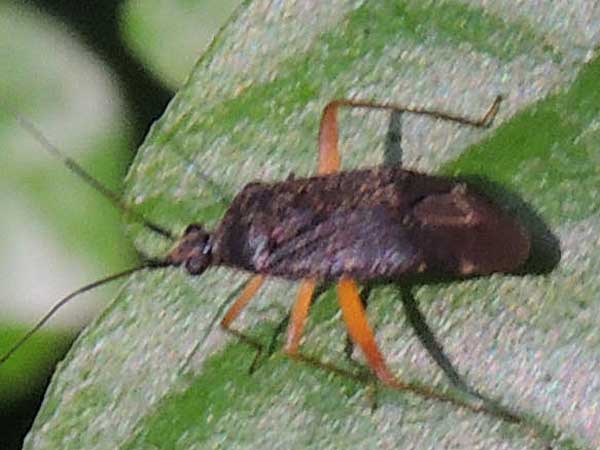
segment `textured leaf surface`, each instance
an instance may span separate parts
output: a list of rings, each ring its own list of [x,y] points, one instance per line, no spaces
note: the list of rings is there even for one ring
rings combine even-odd
[[[128,177],[130,203],[156,221],[180,232],[190,221],[215,225],[230,199],[246,182],[315,173],[316,136],[321,109],[335,96],[388,100],[479,116],[499,92],[507,96],[493,130],[481,131],[407,115],[402,116],[402,161],[406,166],[426,171],[481,176],[503,188],[492,191],[497,201],[518,210],[523,201],[536,211],[561,242],[562,260],[548,275],[499,276],[420,288],[413,294],[451,360],[469,383],[527,418],[525,426],[510,425],[492,417],[404,393],[381,391],[378,410],[371,412],[365,387],[274,355],[248,376],[253,351],[215,331],[202,341],[220,304],[242,284],[247,275],[225,269],[211,270],[196,280],[175,269],[133,276],[114,303],[80,339],[55,380],[25,448],[292,448],[539,449],[553,441],[554,448],[597,448],[600,444],[600,397],[597,275],[600,264],[598,189],[600,185],[600,60],[594,57],[600,13],[591,2],[499,2],[483,7],[477,2],[426,2],[411,1],[274,3],[254,1],[230,24],[196,67],[190,79],[149,134]],[[416,339],[403,314],[397,285],[376,288],[369,301],[369,316],[392,368],[403,379],[446,389],[447,381]],[[399,155],[384,151],[389,118],[386,114],[355,112],[341,115],[344,168],[393,162]],[[305,351],[345,366],[343,353],[345,337],[332,291],[326,292],[313,308],[306,338]],[[272,279],[238,324],[267,342],[293,300],[296,284]],[[136,245],[148,254],[163,255],[169,244],[133,225]],[[199,340],[204,345],[184,364]]]

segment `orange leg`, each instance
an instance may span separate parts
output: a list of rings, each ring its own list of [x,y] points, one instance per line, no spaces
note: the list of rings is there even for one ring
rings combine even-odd
[[[340,170],[341,160],[338,148],[339,135],[337,121],[337,112],[340,107],[362,108],[392,110],[430,116],[434,118],[455,122],[476,127],[488,127],[492,122],[498,112],[502,96],[497,96],[487,112],[480,118],[472,118],[455,115],[441,111],[422,108],[413,108],[394,103],[380,103],[360,100],[342,99],[332,101],[325,106],[322,116],[319,135],[319,151],[318,174],[322,175],[334,173]]]
[[[378,348],[371,330],[367,322],[365,312],[360,299],[356,285],[351,279],[342,279],[338,285],[338,294],[343,315],[351,338],[355,344],[359,346],[365,355],[369,365],[380,380],[389,386],[401,387],[386,366],[382,355]],[[319,160],[318,173],[322,175],[334,173],[340,170],[340,156],[338,146],[339,137],[337,121],[337,111],[340,106],[365,106],[361,103],[346,100],[332,101],[325,107],[321,122],[319,137]],[[300,320],[304,321],[310,299],[306,300],[300,294],[294,310],[301,309],[306,302],[306,310]],[[297,342],[295,347],[291,347],[292,332],[291,327],[288,336],[288,349],[297,350]]]
[[[407,386],[398,382],[394,376],[385,365],[385,361],[375,341],[374,335],[366,319],[366,314],[362,304],[356,284],[353,280],[346,278],[342,278],[337,285],[338,295],[343,317],[346,323],[349,334],[352,340],[362,351],[366,359],[368,364],[379,379],[384,383],[395,388],[405,389]]]
[[[337,121],[337,112],[340,102],[334,101],[328,104],[323,111],[320,128],[319,137],[319,150],[318,173],[320,175],[332,174],[339,171],[340,167],[340,157],[338,147],[339,135]]]
[[[322,175],[337,172],[340,166],[339,152],[337,147],[338,139],[337,114],[337,103],[333,102],[325,107],[321,122],[319,137],[319,154],[318,173]],[[285,349],[285,352],[291,356],[297,356],[300,342],[316,284],[316,281],[312,279],[304,279],[301,284],[296,301],[292,310]]]
[[[230,325],[239,315],[249,302],[255,295],[263,283],[265,277],[262,275],[255,275],[247,282],[241,294],[231,307],[230,307],[221,321],[221,326],[225,329],[231,331]]]
[[[490,126],[498,111],[503,96],[497,96],[488,110],[482,117],[478,118],[465,117],[454,114],[432,109],[409,107],[400,104],[387,102],[377,102],[347,99],[340,99],[332,101],[326,105],[323,114],[321,124],[321,132],[319,142],[321,153],[323,153],[324,140],[329,142],[325,146],[332,146],[334,139],[336,150],[337,148],[338,133],[337,126],[337,110],[342,107],[393,110],[393,111],[424,115],[443,120],[455,122],[465,125],[484,128]],[[336,157],[339,165],[339,154]]]
[[[220,326],[227,332],[235,336],[243,342],[256,349],[257,352],[253,361],[250,366],[249,371],[251,374],[256,369],[258,362],[263,351],[262,345],[256,340],[240,331],[230,327],[230,325],[239,315],[255,295],[263,283],[266,278],[262,275],[254,275],[246,284],[242,292],[232,306],[228,310],[221,321]]]
[[[400,104],[384,102],[380,103],[368,101],[345,99],[334,100],[327,104],[323,111],[320,127],[319,138],[319,153],[318,174],[323,175],[339,172],[341,159],[338,148],[339,135],[337,121],[337,112],[340,107],[379,109],[425,115],[435,118],[445,120],[476,127],[486,127],[490,126],[498,111],[502,100],[502,96],[497,96],[487,112],[480,118],[470,118],[432,109],[408,107]]]
[[[316,281],[311,279],[304,279],[301,284],[296,301],[291,312],[290,323],[288,327],[288,331],[287,340],[285,348],[285,352],[290,355],[295,355],[298,351],[306,320],[316,284]]]
[[[438,393],[427,387],[399,382],[385,365],[384,359],[376,344],[373,333],[367,322],[365,312],[355,283],[350,279],[342,277],[337,286],[341,309],[351,338],[355,344],[359,346],[367,359],[368,364],[379,380],[393,389],[407,390],[429,399],[451,403],[475,412],[484,412],[512,423],[522,422],[521,418],[510,411],[493,403],[488,402],[472,404],[461,401],[442,393]],[[314,290],[315,284],[314,280],[303,280],[296,303],[293,308],[291,322],[288,331],[288,338],[285,350],[289,356],[314,366],[360,382],[366,382],[370,380],[298,352],[299,343]]]
[[[337,118],[338,107],[353,107],[391,110],[426,115],[436,118],[478,127],[486,127],[490,125],[498,111],[502,97],[498,95],[484,116],[478,119],[463,117],[440,111],[421,108],[412,108],[392,103],[378,103],[367,101],[344,99],[331,101],[324,109],[321,121],[319,136],[319,158],[318,173],[322,175],[335,173],[340,170],[341,159],[338,147],[339,137]],[[337,287],[341,309],[352,341],[361,348],[367,360],[368,364],[380,380],[390,386],[398,388],[407,388],[408,386],[398,382],[386,366],[384,358],[379,350],[372,331],[367,321],[365,312],[355,282],[348,278],[342,278]],[[302,297],[298,297],[297,307]]]

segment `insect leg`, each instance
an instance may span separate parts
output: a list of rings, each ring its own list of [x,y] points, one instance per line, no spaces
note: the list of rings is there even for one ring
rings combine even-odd
[[[340,104],[338,101],[332,101],[324,108],[321,120],[319,135],[319,150],[318,175],[324,175],[338,172],[340,168],[340,157],[338,147],[339,135],[337,121],[337,111]]]
[[[368,324],[366,318],[365,310],[361,302],[357,286],[353,280],[346,278],[342,278],[337,285],[342,313],[350,335],[355,344],[359,346],[365,355],[369,365],[379,380],[393,389],[410,391],[425,398],[451,403],[468,409],[475,412],[483,412],[493,415],[509,422],[521,422],[520,418],[503,408],[496,407],[495,405],[466,403],[443,393],[438,393],[427,387],[399,382],[386,366],[385,361],[375,341],[373,333]],[[296,302],[293,308],[286,346],[284,350],[286,354],[292,358],[313,366],[362,383],[368,382],[373,379],[346,370],[304,354],[299,351],[299,344],[310,304],[314,293],[315,285],[313,280],[307,279],[302,282]]]
[[[389,370],[375,340],[374,335],[366,319],[366,313],[360,298],[357,286],[353,280],[346,278],[342,278],[337,284],[338,295],[343,317],[348,329],[351,338],[356,345],[359,346],[367,360],[368,364],[379,379],[384,383],[392,387],[403,389],[408,388],[403,384],[398,382],[394,376]]]
[[[315,290],[317,284],[316,280],[310,279],[303,279],[296,300],[291,313],[286,344],[284,348],[285,354],[294,359],[329,372],[333,372],[340,376],[364,383],[370,381],[369,377],[358,375],[329,363],[323,362],[318,359],[299,351],[300,342],[311,303],[314,296]]]
[[[334,110],[333,116],[335,120],[335,113],[339,107],[361,108],[391,110],[416,114],[425,115],[435,118],[459,123],[465,125],[483,128],[489,127],[493,121],[499,109],[500,104],[502,100],[502,96],[498,95],[494,100],[492,104],[485,114],[479,118],[466,117],[443,111],[432,109],[406,106],[398,103],[384,102],[377,102],[348,99],[340,99],[332,101],[325,107],[322,122],[325,120],[325,115],[328,110]],[[337,132],[337,125],[335,131]]]
[[[366,319],[365,311],[360,298],[358,288],[353,280],[346,278],[342,278],[337,285],[339,299],[344,320],[347,325],[348,331],[354,343],[360,347],[367,360],[368,364],[380,380],[385,384],[394,389],[411,391],[424,397],[456,404],[477,412],[484,412],[501,418],[509,422],[520,422],[521,418],[501,407],[494,404],[477,402],[473,404],[460,401],[443,394],[437,393],[427,387],[404,383],[397,380],[387,367],[383,356],[379,350],[372,331]]]
[[[256,293],[263,283],[265,279],[263,275],[255,275],[246,284],[242,292],[231,307],[228,310],[221,321],[221,326],[227,330],[232,330],[229,326],[239,315]]]
[[[285,354],[294,359],[329,372],[333,372],[340,376],[364,383],[370,380],[369,379],[337,367],[336,366],[322,361],[299,351],[300,342],[309,310],[314,294],[317,282],[312,279],[304,279],[301,283],[297,298],[292,310],[289,324],[286,344],[284,349]]]
[[[457,404],[477,412],[485,411],[509,421],[520,421],[514,416],[492,410],[480,405],[465,404],[444,394],[438,393],[426,387],[400,382],[389,370],[375,340],[374,335],[367,321],[365,309],[361,301],[356,283],[352,279],[342,278],[337,285],[339,301],[348,332],[355,345],[359,346],[366,358],[369,366],[380,381],[394,389],[411,391],[423,397]],[[335,100],[326,105],[322,115],[319,134],[319,149],[318,172],[321,175],[336,173],[340,170],[341,160],[338,147],[339,137],[337,121],[337,112],[340,107],[357,107],[383,109],[427,115],[435,118],[447,120],[478,127],[488,127],[497,113],[502,98],[498,95],[482,119],[473,119],[434,110],[407,107],[397,104],[350,100]],[[317,367],[332,371],[342,376],[360,380],[361,378],[329,364],[323,363],[309,356],[301,354],[298,350],[301,335],[312,297],[314,287],[310,286],[310,281],[304,280],[292,313],[292,322],[288,331],[288,338],[285,350],[288,355]]]
[[[255,275],[247,282],[242,292],[231,307],[227,311],[220,323],[221,327],[227,332],[235,336],[239,339],[257,350],[257,354],[250,367],[250,371],[252,373],[263,350],[261,344],[256,340],[248,336],[242,332],[231,327],[230,325],[239,315],[249,302],[256,294],[259,289],[264,282],[265,278],[263,275]]]
[[[332,101],[324,108],[321,121],[319,135],[319,150],[318,173],[322,175],[334,173],[340,170],[341,160],[338,147],[339,137],[337,118],[337,113],[339,106],[344,106],[343,101]],[[369,353],[361,346],[364,353],[374,361],[369,363],[376,375],[387,385],[400,386],[385,365],[383,358],[377,347],[373,335],[367,323],[363,307],[354,282],[350,280],[345,281],[355,289],[355,296],[350,300],[357,300],[359,307],[362,312],[362,328],[367,330],[366,336],[370,336],[370,349]],[[288,339],[285,351],[289,355],[298,359],[302,359],[311,364],[322,367],[352,378],[356,377],[336,368],[300,354],[297,352],[302,330],[293,329],[294,321],[291,322],[288,334]],[[306,298],[302,298],[303,290],[301,289],[292,314],[299,310],[297,315],[305,314],[298,319],[303,327],[312,293]],[[349,332],[354,342],[359,343],[352,335],[351,327],[347,320]],[[340,301],[342,304],[342,297],[340,292]],[[342,306],[343,314],[345,308]]]
[[[503,96],[498,95],[486,113],[481,118],[471,118],[433,109],[411,107],[396,103],[383,102],[381,103],[369,101],[346,99],[340,99],[329,102],[324,108],[321,120],[319,136],[319,150],[318,173],[322,175],[334,173],[340,170],[341,160],[338,147],[339,135],[337,120],[337,111],[341,107],[380,109],[424,115],[465,125],[483,128],[490,126],[498,111]]]
[[[292,310],[285,349],[286,354],[292,355],[298,352],[299,347],[310,305],[312,300],[316,284],[316,281],[312,279],[306,279],[302,281],[297,298]]]

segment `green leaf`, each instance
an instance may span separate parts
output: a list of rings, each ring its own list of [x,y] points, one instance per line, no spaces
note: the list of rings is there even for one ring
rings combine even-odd
[[[598,18],[586,12],[586,2],[559,3],[544,11],[523,3],[480,8],[456,2],[383,1],[351,2],[279,3],[253,1],[224,30],[147,137],[128,176],[128,202],[147,217],[179,233],[191,221],[214,226],[235,193],[251,180],[281,180],[293,171],[298,177],[315,173],[316,137],[321,110],[331,98],[350,97],[414,104],[479,118],[499,92],[506,98],[491,132],[406,115],[402,116],[402,162],[423,171],[482,176],[500,186],[492,195],[505,206],[520,210],[514,197],[529,204],[561,242],[562,259],[550,274],[490,277],[419,288],[413,293],[446,353],[469,384],[524,417],[524,425],[512,425],[498,418],[402,392],[380,391],[377,410],[371,412],[366,386],[287,359],[278,354],[261,363],[253,375],[247,373],[254,356],[252,349],[215,331],[205,337],[223,302],[232,296],[248,275],[221,267],[194,278],[175,268],[134,275],[110,308],[82,336],[55,379],[25,448],[412,448],[427,449],[450,448],[597,448],[600,444],[598,303],[600,248],[598,228],[600,59],[590,58],[595,44]],[[397,285],[376,288],[369,300],[369,316],[390,366],[402,379],[446,392],[447,381],[414,336],[402,310]],[[386,114],[361,111],[341,114],[343,166],[347,168],[384,163],[384,137],[390,120]],[[352,367],[344,357],[345,332],[336,309],[334,291],[327,291],[312,308],[304,351],[341,366]],[[272,279],[236,325],[267,343],[294,300],[296,283]],[[132,224],[136,245],[149,255],[164,255],[170,244]],[[573,17],[557,24],[555,17]]]

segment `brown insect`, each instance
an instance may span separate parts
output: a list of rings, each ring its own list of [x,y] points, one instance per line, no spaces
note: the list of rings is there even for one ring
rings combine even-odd
[[[368,323],[355,281],[404,280],[416,274],[428,273],[458,276],[483,275],[495,272],[509,272],[520,266],[529,257],[530,239],[524,227],[516,220],[465,183],[448,178],[417,173],[399,168],[377,168],[340,172],[337,113],[340,106],[391,109],[429,115],[476,126],[487,126],[496,114],[500,101],[498,97],[487,113],[479,122],[432,111],[409,109],[394,105],[342,100],[329,103],[324,110],[320,126],[318,176],[273,183],[250,183],[236,196],[217,229],[212,234],[199,225],[189,226],[179,244],[166,259],[167,265],[184,265],[190,274],[199,275],[210,265],[224,265],[256,273],[220,322],[226,330],[258,291],[267,274],[302,281],[292,310],[285,348],[287,354],[297,357],[300,341],[316,284],[320,281],[336,281],[340,306],[351,339],[362,351],[371,369],[382,382],[393,387],[404,388],[387,367]]]
[[[502,98],[498,97],[481,120],[474,120],[432,110],[407,108],[400,105],[344,100],[331,101],[324,109],[320,126],[318,176],[306,178],[294,178],[274,183],[250,183],[236,196],[216,230],[208,231],[199,224],[190,224],[172,251],[162,260],[150,260],[141,267],[120,273],[86,286],[60,301],[0,362],[4,361],[59,308],[72,297],[101,284],[142,269],[182,266],[192,275],[200,275],[210,266],[227,266],[255,273],[220,322],[223,328],[243,338],[244,334],[230,327],[269,275],[301,281],[290,319],[284,351],[292,357],[304,358],[299,352],[300,342],[316,285],[320,282],[335,282],[343,316],[350,338],[362,351],[369,366],[380,381],[394,388],[416,390],[421,394],[435,398],[428,390],[418,390],[396,379],[387,366],[368,323],[355,281],[405,281],[421,274],[428,274],[458,277],[513,271],[527,260],[530,250],[530,235],[518,221],[463,181],[405,170],[400,167],[382,167],[340,172],[337,113],[340,107],[373,108],[415,113],[478,127],[488,127],[496,114]],[[58,153],[30,124],[24,123],[50,151],[56,154],[89,183],[96,185],[96,181],[71,160]],[[99,189],[120,207],[125,208],[114,194]],[[154,231],[169,236],[163,229],[144,220]]]

